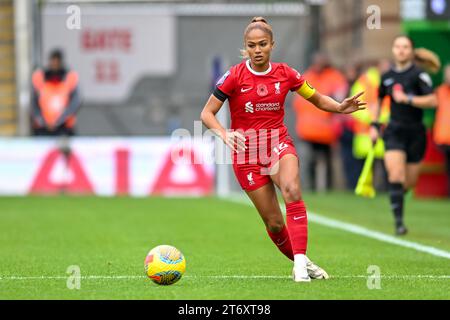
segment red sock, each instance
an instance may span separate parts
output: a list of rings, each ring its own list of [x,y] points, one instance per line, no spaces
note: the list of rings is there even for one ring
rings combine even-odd
[[[292,247],[293,254],[306,254],[308,234],[307,217],[306,209],[304,202],[301,200],[286,204],[286,217],[289,235]]]
[[[281,252],[288,258],[292,260],[293,260],[293,253],[291,244],[288,231],[285,225],[279,233],[273,233],[271,232],[267,229],[268,234],[271,239]]]

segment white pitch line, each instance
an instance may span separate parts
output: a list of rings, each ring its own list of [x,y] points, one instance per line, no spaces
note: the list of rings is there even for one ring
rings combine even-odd
[[[417,251],[426,253],[443,258],[450,259],[450,252],[430,246],[399,238],[376,231],[357,225],[330,218],[308,211],[308,217],[309,221],[336,229],[343,230],[351,233],[378,240],[384,242],[412,249]],[[229,197],[225,197],[220,199],[222,199],[240,204],[251,205],[250,201],[244,198]],[[282,211],[285,211],[284,207],[282,206]]]
[[[260,275],[217,275],[215,276],[187,276],[185,277],[200,278],[227,279],[291,279],[292,276],[266,275],[268,276]],[[450,279],[450,275],[380,275],[380,278],[387,279]],[[337,275],[335,276],[329,276],[333,279],[358,278],[368,278],[369,276],[373,277],[373,275]]]
[[[291,276],[275,275],[209,275],[185,275],[184,278],[201,279],[207,278],[212,279],[260,279],[264,280],[271,279],[291,279]],[[39,280],[66,280],[70,276],[4,276],[0,277],[0,281],[16,281]],[[398,279],[402,280],[413,279],[450,279],[450,275],[380,275],[380,278],[385,279]],[[80,280],[126,280],[143,279],[148,278],[144,275],[142,276],[132,275],[117,276],[97,275],[91,275],[89,276],[80,276]],[[329,277],[333,279],[368,278],[371,275],[338,275]]]
[[[5,280],[57,280],[68,279],[69,277],[70,276],[2,276],[1,278],[0,276],[0,281]],[[124,280],[139,279],[147,277],[145,276],[132,276],[128,275],[124,276],[117,276],[97,275],[92,275],[88,276],[80,276],[80,279],[85,280],[98,280],[96,279],[105,280],[109,279],[113,280],[117,280],[126,279]],[[70,278],[75,276],[71,275]]]

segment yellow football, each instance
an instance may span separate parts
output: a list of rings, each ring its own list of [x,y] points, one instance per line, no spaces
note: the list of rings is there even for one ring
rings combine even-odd
[[[145,260],[145,271],[147,276],[155,283],[161,285],[170,285],[175,283],[181,278],[185,271],[186,267],[186,261],[182,253],[175,247],[167,245],[161,245],[152,249],[148,254]]]

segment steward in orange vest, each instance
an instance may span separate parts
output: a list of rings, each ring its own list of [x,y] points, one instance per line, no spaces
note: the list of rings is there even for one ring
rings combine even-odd
[[[50,54],[49,64],[49,68],[45,70],[36,70],[32,76],[33,95],[31,113],[32,118],[33,134],[37,136],[46,136],[73,135],[76,121],[76,113],[80,106],[80,97],[78,89],[78,75],[75,71],[70,71],[64,68],[63,59],[63,55],[61,51],[56,50]]]
[[[296,114],[296,132],[298,137],[306,143],[310,149],[310,156],[304,162],[305,171],[307,172],[305,179],[305,186],[310,187],[316,191],[320,191],[330,189],[332,185],[332,145],[339,140],[342,130],[342,124],[338,117],[331,113],[320,110],[311,103],[299,96],[293,97],[293,108]],[[328,58],[321,53],[315,53],[312,65],[304,74],[305,79],[318,91],[341,102],[346,96],[348,89],[347,78],[338,70],[329,65]],[[320,163],[324,163],[324,166],[316,166]]]
[[[441,147],[445,155],[446,159],[446,163],[448,182],[449,198],[450,196],[450,65],[447,65],[444,71],[444,83],[440,86],[438,88],[436,92],[438,104],[434,126],[433,130],[433,134],[434,142]]]
[[[309,102],[299,97],[295,97],[293,104],[294,110],[296,113],[296,130],[298,137],[309,142],[330,145],[338,140],[340,131],[340,123],[334,118],[332,113],[323,111],[317,108]],[[322,94],[330,96],[340,101],[344,98],[347,92],[347,82],[343,74],[336,69],[326,65],[323,69],[319,70],[312,68],[308,69],[304,74],[305,79]]]
[[[438,105],[434,127],[434,140],[437,145],[445,145],[450,147],[450,83],[450,79],[448,79],[449,82],[443,84],[439,86],[436,92],[438,101]],[[450,67],[447,67],[449,71],[446,72],[450,73]]]

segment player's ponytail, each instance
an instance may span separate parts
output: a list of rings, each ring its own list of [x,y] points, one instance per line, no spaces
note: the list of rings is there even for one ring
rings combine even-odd
[[[418,65],[426,71],[430,73],[434,74],[438,73],[441,67],[441,62],[438,56],[432,51],[425,48],[418,48],[414,50],[414,58],[417,65]]]
[[[245,41],[248,34],[251,30],[256,29],[262,30],[264,32],[270,37],[271,41],[273,41],[273,33],[271,25],[270,25],[264,17],[253,17],[251,21],[246,28],[244,32],[244,49],[240,49],[241,56],[244,60],[249,58],[247,51],[246,49],[245,51]]]

